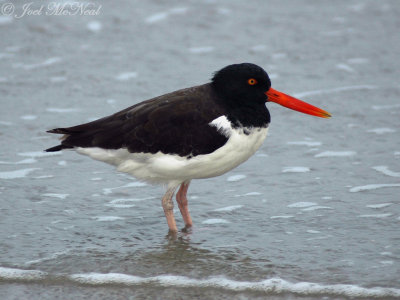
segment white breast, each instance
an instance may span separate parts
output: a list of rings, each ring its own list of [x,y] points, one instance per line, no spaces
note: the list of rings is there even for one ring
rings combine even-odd
[[[224,145],[210,154],[198,155],[191,158],[183,157],[173,154],[164,154],[160,152],[154,154],[144,153],[131,153],[124,149],[113,150],[109,149],[93,148],[77,148],[78,152],[89,156],[95,159],[109,163],[116,166],[118,171],[125,172],[130,174],[139,179],[152,182],[161,183],[182,182],[188,180],[200,178],[206,178],[218,176],[229,171],[245,161],[254,154],[264,141],[268,132],[268,128],[257,128],[253,127],[247,128],[233,128],[229,120],[225,116],[221,116],[208,124],[217,128],[218,131],[226,136],[228,140]]]

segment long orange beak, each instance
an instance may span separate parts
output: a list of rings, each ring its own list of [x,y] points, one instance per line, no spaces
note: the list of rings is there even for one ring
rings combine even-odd
[[[283,93],[272,88],[271,88],[265,93],[268,97],[268,100],[274,102],[291,109],[307,114],[319,117],[325,118],[329,118],[332,116],[328,112],[305,102]]]

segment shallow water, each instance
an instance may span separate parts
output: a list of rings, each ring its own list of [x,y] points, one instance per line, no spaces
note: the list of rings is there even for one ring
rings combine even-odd
[[[0,17],[0,104],[0,213],[0,293],[3,299],[52,299],[56,298],[93,299],[135,298],[183,299],[287,299],[400,298],[400,198],[399,53],[398,19],[400,4],[396,1],[339,1],[319,3],[304,1],[244,2],[240,1],[198,1],[159,3],[122,1],[117,4],[103,3],[99,16],[27,16],[20,18]],[[212,72],[228,64],[243,61],[258,63],[270,73],[274,87],[321,107],[333,114],[332,120],[318,119],[269,104],[272,120],[267,140],[254,157],[234,170],[217,178],[193,181],[189,191],[189,206],[195,224],[191,232],[179,232],[177,236],[167,235],[167,227],[160,201],[164,189],[139,182],[109,166],[72,152],[45,153],[41,150],[57,144],[56,136],[44,133],[47,129],[81,123],[112,113],[145,99],[180,88],[206,82]],[[16,9],[21,10],[24,1],[16,1]],[[176,210],[179,227],[183,224]]]

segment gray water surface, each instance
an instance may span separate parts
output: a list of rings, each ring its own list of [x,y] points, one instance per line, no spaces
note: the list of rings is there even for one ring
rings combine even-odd
[[[400,144],[399,27],[400,3],[396,1],[216,1],[112,1],[91,3],[100,10],[97,15],[46,15],[47,5],[70,2],[35,1],[32,5],[38,9],[44,4],[41,14],[19,17],[0,16],[0,278],[0,299],[266,299],[339,299],[355,297],[386,299],[400,297]],[[189,207],[195,224],[191,231],[169,236],[160,200],[165,188],[143,184],[107,165],[69,151],[45,154],[42,150],[57,144],[56,136],[45,133],[47,129],[78,124],[110,114],[146,99],[178,89],[207,82],[213,72],[226,65],[239,62],[257,63],[268,71],[274,88],[293,95],[329,111],[334,117],[327,120],[304,115],[273,104],[267,104],[273,118],[266,142],[252,158],[231,172],[216,178],[193,181],[189,191]],[[22,13],[24,1],[13,1],[16,15]],[[184,225],[177,210],[178,227]]]

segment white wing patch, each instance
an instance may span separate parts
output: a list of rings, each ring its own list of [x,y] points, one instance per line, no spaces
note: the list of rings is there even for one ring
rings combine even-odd
[[[219,132],[224,135],[228,138],[231,136],[232,132],[232,128],[231,123],[227,118],[227,117],[223,115],[215,119],[211,122],[208,124],[211,126],[216,127]]]

